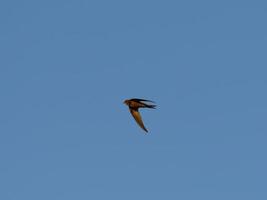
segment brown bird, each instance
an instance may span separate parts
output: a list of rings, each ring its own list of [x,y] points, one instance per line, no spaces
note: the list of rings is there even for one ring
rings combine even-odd
[[[154,103],[153,101],[142,99],[132,98],[134,99],[129,99],[124,101],[124,105],[125,104],[128,106],[131,113],[135,120],[138,124],[144,131],[148,132],[148,131],[145,127],[143,123],[142,118],[138,110],[140,108],[150,108],[155,109],[156,105],[150,105],[143,102],[150,102]]]

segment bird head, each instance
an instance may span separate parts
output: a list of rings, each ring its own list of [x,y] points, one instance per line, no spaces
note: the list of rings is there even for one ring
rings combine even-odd
[[[125,100],[124,103],[125,104],[129,106],[129,100]]]

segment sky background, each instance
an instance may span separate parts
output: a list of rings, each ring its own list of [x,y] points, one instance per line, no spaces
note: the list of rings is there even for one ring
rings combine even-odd
[[[124,200],[148,199],[159,200],[165,199],[202,200],[267,200],[267,195],[267,91],[267,1],[228,0],[222,1],[202,0],[163,1],[141,0],[131,1],[113,0],[91,1],[81,0],[13,1],[1,0],[0,5],[0,178],[0,199],[7,200],[86,200],[90,199],[99,200],[109,199]],[[135,123],[123,101],[132,97],[149,99],[155,101],[159,107],[155,110],[141,110],[144,122],[149,132],[147,136]]]

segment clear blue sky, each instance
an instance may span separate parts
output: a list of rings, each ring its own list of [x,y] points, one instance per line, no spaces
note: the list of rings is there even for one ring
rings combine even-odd
[[[170,199],[195,200],[267,200],[267,195],[267,57],[267,5],[266,1],[227,0],[223,1],[194,0],[184,1],[117,1],[55,0],[39,1],[4,1],[0,2],[0,93],[0,199],[5,200],[103,200],[107,199],[122,200],[151,199],[155,200]],[[158,110],[142,110],[143,119],[149,131],[148,136],[136,125],[122,100],[133,97],[150,99],[156,101]]]

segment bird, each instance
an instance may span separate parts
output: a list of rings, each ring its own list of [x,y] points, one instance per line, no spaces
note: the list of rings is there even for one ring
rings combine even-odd
[[[126,99],[124,102],[129,108],[130,112],[137,123],[145,132],[149,132],[148,131],[144,125],[142,118],[139,112],[139,108],[148,108],[155,109],[156,105],[147,104],[144,102],[156,103],[154,102],[149,100],[134,98],[130,99]]]

